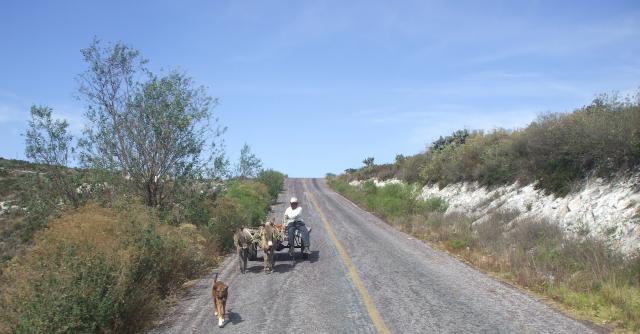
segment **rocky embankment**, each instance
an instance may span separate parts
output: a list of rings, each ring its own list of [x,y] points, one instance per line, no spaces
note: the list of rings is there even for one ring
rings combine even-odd
[[[528,219],[545,220],[559,224],[569,233],[583,237],[592,237],[607,240],[613,248],[629,255],[640,251],[640,172],[633,175],[609,180],[594,178],[585,181],[582,186],[564,197],[557,197],[535,188],[535,184],[523,185],[516,183],[511,185],[492,188],[488,189],[473,183],[461,183],[451,184],[441,189],[436,185],[424,186],[419,195],[424,199],[432,197],[440,197],[446,199],[449,205],[446,213],[460,212],[476,218],[474,224],[480,224],[495,212],[502,211],[512,218],[511,225]],[[399,182],[398,180],[378,181],[374,183],[378,186]]]

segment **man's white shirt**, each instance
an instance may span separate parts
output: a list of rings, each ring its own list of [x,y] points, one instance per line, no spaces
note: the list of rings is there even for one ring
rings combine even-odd
[[[288,207],[285,211],[284,216],[285,220],[285,224],[287,225],[293,222],[298,221],[303,221],[302,216],[302,208],[303,207],[299,206],[295,209],[290,208],[292,207]]]

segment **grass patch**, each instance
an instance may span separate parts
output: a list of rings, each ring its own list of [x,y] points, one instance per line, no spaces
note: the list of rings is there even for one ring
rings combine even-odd
[[[417,198],[418,188],[401,183],[389,184],[383,187],[378,187],[371,181],[365,181],[360,186],[356,187],[350,185],[344,180],[334,178],[329,180],[330,185],[337,191],[358,203],[365,206],[368,210],[388,219],[400,218],[416,214],[422,214],[432,212],[445,212],[448,206],[445,200],[435,197],[424,200]]]

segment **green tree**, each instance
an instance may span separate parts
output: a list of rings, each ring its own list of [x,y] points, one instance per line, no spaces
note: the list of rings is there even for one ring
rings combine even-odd
[[[458,130],[454,132],[449,136],[445,137],[440,136],[437,140],[432,143],[429,149],[432,150],[442,150],[448,146],[453,145],[460,145],[464,144],[467,139],[471,135],[467,129],[461,129],[463,130]]]
[[[78,207],[79,203],[79,198],[74,186],[74,183],[67,167],[72,154],[74,153],[74,149],[72,145],[73,136],[67,132],[69,124],[66,120],[52,119],[52,109],[47,106],[37,106],[33,105],[30,110],[31,118],[28,123],[28,128],[24,135],[26,144],[25,153],[28,158],[37,163],[46,165],[46,178],[50,183],[47,192],[53,195],[52,201],[61,200],[69,203],[74,207]]]
[[[368,157],[362,161],[365,166],[365,167],[370,168],[374,166],[374,157]]]
[[[279,193],[282,191],[284,183],[285,176],[281,173],[273,170],[262,170],[258,176],[258,181],[266,185],[272,200],[276,200]]]
[[[258,176],[262,169],[262,162],[256,155],[252,153],[249,145],[245,143],[241,150],[241,151],[238,163],[236,166],[236,177],[243,178],[254,178]]]
[[[26,142],[26,149],[25,153],[27,157],[38,163],[50,166],[60,166],[65,167],[68,163],[73,150],[72,144],[73,136],[67,132],[69,123],[65,120],[55,119],[52,118],[52,109],[47,106],[38,106],[33,105],[30,111],[31,118],[28,123],[28,128],[25,134]]]
[[[216,126],[218,120],[213,117],[212,109],[218,101],[208,96],[203,86],[196,87],[192,79],[181,72],[173,71],[165,75],[155,75],[146,68],[146,61],[138,51],[120,42],[103,48],[97,40],[81,52],[89,68],[79,77],[79,94],[87,104],[86,116],[88,123],[81,143],[82,151],[82,162],[91,167],[121,172],[143,196],[148,206],[163,205],[165,189],[168,184],[202,175],[212,163],[221,147],[215,144],[224,130]]]
[[[228,158],[224,152],[223,152],[215,157],[213,161],[213,168],[210,174],[210,176],[214,179],[222,180],[226,179],[230,177],[232,173],[230,167],[230,162]]]

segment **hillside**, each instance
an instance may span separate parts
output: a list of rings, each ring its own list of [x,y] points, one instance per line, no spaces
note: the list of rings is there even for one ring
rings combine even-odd
[[[425,152],[408,157],[398,155],[394,164],[375,165],[372,158],[366,159],[364,168],[349,169],[341,177],[345,181],[378,180],[396,180],[422,187],[421,198],[437,197],[445,199],[449,204],[448,213],[456,212],[475,217],[474,224],[481,224],[489,214],[499,211],[508,213],[510,224],[519,219],[545,220],[560,225],[565,232],[582,237],[592,237],[604,240],[615,249],[631,255],[639,249],[640,232],[640,95],[624,99],[602,95],[588,105],[567,113],[544,114],[523,129],[497,129],[489,132],[461,130],[432,142]]]
[[[382,180],[395,178],[409,183],[436,184],[442,188],[449,184],[463,182],[476,182],[480,185],[489,187],[512,184],[517,181],[525,185],[534,183],[536,188],[563,197],[592,176],[610,179],[617,175],[632,172],[640,165],[640,93],[634,99],[603,96],[596,99],[590,104],[568,113],[548,113],[540,116],[526,127],[519,129],[496,129],[487,132],[479,130],[459,130],[448,136],[442,137],[427,146],[426,151],[407,157],[398,154],[394,163],[375,165],[372,158],[365,159],[363,168],[348,168],[343,176],[348,181],[375,178]]]
[[[20,251],[30,238],[29,226],[25,224],[20,203],[22,193],[30,182],[33,176],[45,172],[45,167],[41,165],[35,164],[20,160],[11,160],[0,157],[0,265]]]
[[[571,312],[604,323],[613,322],[617,327],[632,331],[640,330],[640,148],[640,94],[635,100],[600,97],[589,105],[568,113],[543,115],[523,129],[497,129],[489,132],[461,130],[432,142],[424,152],[408,157],[397,155],[395,163],[376,165],[371,157],[364,160],[364,167],[347,169],[343,175],[329,175],[329,183],[332,188],[401,230],[437,245],[463,258],[470,263],[525,288],[541,293],[562,304]]]

